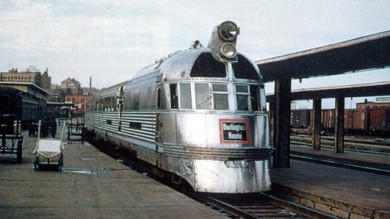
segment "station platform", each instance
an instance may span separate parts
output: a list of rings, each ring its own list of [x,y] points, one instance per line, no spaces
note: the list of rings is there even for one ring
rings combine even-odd
[[[273,182],[272,190],[275,195],[306,206],[335,216],[338,218],[390,218],[390,178],[389,176],[330,166],[290,159],[290,168],[273,168],[271,171],[271,179]],[[292,144],[290,149],[292,153],[299,152],[299,154],[309,154],[321,157],[330,157],[333,159],[350,160],[352,162],[373,163],[378,163],[384,166],[390,165],[390,156],[379,155],[346,151],[345,153],[336,153],[330,150],[323,149],[319,151],[314,151],[309,147],[304,147]]]
[[[48,170],[44,171],[33,171],[33,157],[32,152],[35,146],[36,138],[31,138],[24,134],[23,152],[22,163],[18,164],[14,155],[6,156],[0,155],[0,218],[226,218],[225,216],[152,179],[125,166],[119,162],[106,155],[87,143],[83,144],[69,142],[65,144],[64,159],[64,166],[61,172]]]

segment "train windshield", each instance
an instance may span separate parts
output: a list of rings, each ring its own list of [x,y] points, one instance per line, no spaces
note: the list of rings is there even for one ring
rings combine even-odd
[[[263,87],[256,84],[237,84],[232,87],[227,84],[223,83],[195,82],[182,82],[184,83],[170,84],[170,93],[171,109],[188,109],[207,110],[252,111],[259,111],[263,110],[265,106],[265,99],[260,97],[264,96]],[[232,104],[228,102],[232,100]],[[228,90],[233,89],[232,92]],[[230,94],[232,97],[228,98]]]
[[[225,78],[227,74],[226,73],[226,68],[225,64],[215,59],[211,53],[202,53],[195,61],[190,73],[191,77],[210,77]]]
[[[232,65],[235,77],[241,79],[246,79],[259,80],[259,76],[255,68],[251,62],[243,56],[239,54],[237,56],[237,62],[233,62]]]
[[[236,85],[236,92],[237,110],[242,111],[259,111],[260,107],[260,93],[259,86],[255,85]]]

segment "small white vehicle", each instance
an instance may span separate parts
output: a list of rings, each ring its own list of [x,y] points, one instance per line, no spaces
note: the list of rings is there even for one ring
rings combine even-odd
[[[63,165],[63,155],[64,145],[62,141],[63,134],[62,136],[61,134],[61,140],[53,139],[52,138],[48,139],[40,139],[40,127],[41,121],[39,121],[38,132],[38,140],[36,144],[36,146],[33,152],[33,155],[35,155],[34,166],[34,170],[38,170],[39,169],[44,165],[49,167],[50,166],[55,166],[59,171],[62,169]]]

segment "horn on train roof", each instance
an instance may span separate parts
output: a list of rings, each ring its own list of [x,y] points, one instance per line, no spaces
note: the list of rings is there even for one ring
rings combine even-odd
[[[236,45],[237,37],[239,33],[239,29],[238,27],[234,22],[230,21],[227,21],[223,22],[214,28],[211,38],[209,42],[208,47],[218,54],[221,58],[229,60],[232,60],[236,58]]]

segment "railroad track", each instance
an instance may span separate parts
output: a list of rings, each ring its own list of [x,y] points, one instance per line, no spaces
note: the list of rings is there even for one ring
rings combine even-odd
[[[267,201],[247,202],[238,202],[236,201],[233,203],[221,200],[213,197],[205,196],[197,200],[215,210],[220,212],[222,214],[231,218],[246,218],[250,219],[255,218],[308,218],[301,216],[297,216],[297,213],[284,209],[266,202]]]
[[[390,175],[390,166],[383,163],[373,162],[366,162],[361,160],[335,157],[317,154],[306,153],[300,150],[291,150],[290,157],[293,159],[316,163],[321,164],[334,166],[344,168],[352,169],[361,171],[374,173],[384,175]],[[390,156],[390,145],[384,145],[384,142],[378,142],[373,139],[368,140],[362,139],[356,139],[346,138],[345,146],[346,146],[345,150],[348,151],[366,153],[372,154]],[[297,135],[299,136],[291,136],[291,144],[296,144],[295,147],[301,146],[302,147],[309,147],[311,139],[307,136]],[[334,150],[334,138],[325,136],[320,142],[325,145],[320,146],[326,150]],[[326,143],[330,143],[327,146]]]
[[[306,207],[301,205],[277,198],[267,193],[256,193],[254,194],[246,194],[224,195],[214,195],[197,194],[193,198],[210,207],[231,218],[244,218],[248,219],[261,218],[335,218],[335,217]]]
[[[170,183],[153,176],[153,171],[142,163],[139,163],[138,160],[131,159],[129,155],[124,155],[125,151],[120,150],[119,148],[115,149],[92,143],[97,148],[103,152],[127,166],[143,174],[145,174],[174,189],[190,197],[231,218],[333,218],[331,216],[288,201],[277,198],[269,194],[264,193],[242,194],[220,194],[220,195],[201,193],[195,193],[189,188]]]
[[[344,140],[345,149],[347,150],[354,151],[371,153],[389,155],[390,153],[390,144],[389,140],[383,139],[361,139],[346,137]],[[302,144],[302,143],[310,145],[312,140],[310,136],[304,135],[292,135],[290,138],[291,143]],[[325,136],[321,136],[321,145],[326,148],[326,147],[330,148],[334,147],[334,137]]]
[[[360,161],[345,160],[341,160],[336,158],[327,157],[315,155],[310,155],[303,153],[292,151],[290,153],[290,158],[298,160],[310,162],[320,164],[328,165],[338,167],[351,169],[378,174],[390,176],[390,168],[387,168],[382,165],[377,164],[373,163],[367,163]]]

